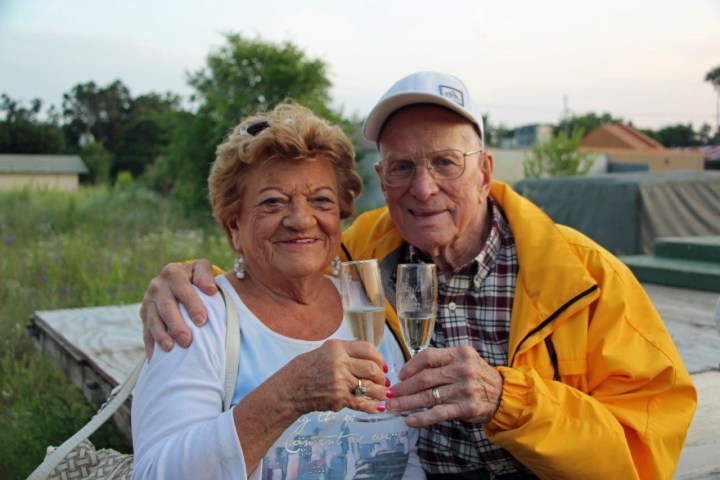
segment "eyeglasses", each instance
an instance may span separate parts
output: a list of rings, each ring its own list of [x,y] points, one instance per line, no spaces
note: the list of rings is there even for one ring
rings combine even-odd
[[[466,157],[478,153],[483,153],[483,148],[476,150],[464,153],[459,150],[451,149],[432,152],[424,154],[425,166],[434,179],[439,180],[452,180],[460,177],[464,173]],[[396,187],[410,184],[416,173],[419,164],[411,158],[388,158],[376,163],[382,170],[382,177],[386,185]]]

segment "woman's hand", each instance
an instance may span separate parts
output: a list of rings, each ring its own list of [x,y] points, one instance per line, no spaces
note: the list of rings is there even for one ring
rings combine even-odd
[[[148,359],[152,356],[155,341],[159,344],[163,350],[168,351],[172,349],[175,341],[183,347],[188,347],[192,340],[191,333],[184,323],[180,314],[178,304],[182,303],[186,308],[191,318],[196,325],[201,326],[207,321],[207,312],[201,300],[192,287],[193,284],[209,296],[217,292],[211,264],[208,260],[199,260],[192,263],[172,263],[165,266],[159,276],[152,279],[145,294],[140,311],[143,322],[143,338]]]
[[[328,340],[315,350],[296,357],[246,396],[233,408],[233,416],[248,470],[254,469],[276,439],[302,415],[313,411],[324,412],[331,411],[336,412],[345,407],[370,413],[377,413],[383,411],[378,400],[384,399],[388,383],[385,376],[387,368],[378,350],[368,342],[357,341]],[[365,396],[355,396],[359,379],[367,389]]]
[[[377,413],[385,410],[385,406],[378,402],[387,398],[386,393],[389,383],[386,376],[387,367],[381,355],[373,345],[364,341],[327,340],[322,346],[311,352],[297,356],[267,382],[277,392],[282,392],[282,396],[292,406],[294,419],[303,414],[314,411],[338,411],[345,407],[370,413]],[[359,384],[359,379],[367,390],[364,396],[356,396],[355,391]]]

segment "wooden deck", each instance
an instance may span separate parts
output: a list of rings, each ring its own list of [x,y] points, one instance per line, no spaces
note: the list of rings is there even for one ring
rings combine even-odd
[[[29,330],[40,350],[49,356],[83,392],[88,400],[99,406],[105,400],[111,389],[121,381],[144,355],[142,343],[142,325],[139,315],[139,303],[125,306],[98,307],[34,312]],[[664,320],[698,388],[699,403],[674,478],[679,479],[720,479],[720,436],[717,432],[720,425],[720,337],[713,322],[712,315],[719,294],[646,284],[646,289]],[[129,402],[117,413],[114,420],[122,432],[130,437]]]
[[[51,358],[77,387],[81,389],[88,400],[99,407],[109,395],[112,388],[122,382],[145,354],[142,342],[142,322],[139,315],[140,303],[124,306],[97,307],[46,311],[36,311],[33,315],[28,330],[39,349]],[[115,423],[127,438],[131,438],[130,421],[130,399],[114,416]]]

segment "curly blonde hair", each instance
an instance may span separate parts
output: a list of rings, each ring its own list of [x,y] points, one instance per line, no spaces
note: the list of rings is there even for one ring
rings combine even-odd
[[[247,173],[255,165],[266,164],[282,160],[303,160],[314,158],[329,160],[333,165],[338,182],[340,217],[344,219],[354,215],[354,202],[362,192],[362,180],[356,168],[352,144],[340,128],[329,124],[315,115],[307,108],[293,102],[284,102],[277,105],[272,111],[251,116],[243,120],[216,149],[216,158],[212,166],[208,180],[210,205],[215,218],[225,231],[232,246],[232,241],[228,223],[239,211]]]

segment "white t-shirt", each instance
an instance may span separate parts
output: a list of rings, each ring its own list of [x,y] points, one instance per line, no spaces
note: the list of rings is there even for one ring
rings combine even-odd
[[[245,479],[260,480],[323,479],[382,478],[424,479],[416,452],[417,430],[406,426],[403,418],[367,423],[353,421],[352,416],[363,413],[347,409],[336,412],[315,412],[302,416],[277,440],[254,472],[247,472],[231,411],[222,412],[226,334],[225,307],[221,295],[209,297],[198,291],[208,310],[208,323],[202,327],[195,327],[181,305],[182,316],[194,336],[190,349],[176,347],[168,353],[156,347],[151,362],[144,366],[134,392],[132,410],[132,425],[135,460],[132,478]],[[223,284],[237,307],[242,335],[237,385],[233,398],[233,406],[297,355],[316,349],[325,341],[310,341],[288,338],[269,329],[250,312],[226,279],[220,276],[215,279]],[[391,382],[397,382],[397,373],[404,363],[403,354],[387,326],[380,351],[390,369],[388,376]],[[339,329],[326,339],[353,339],[349,330],[342,321]]]

